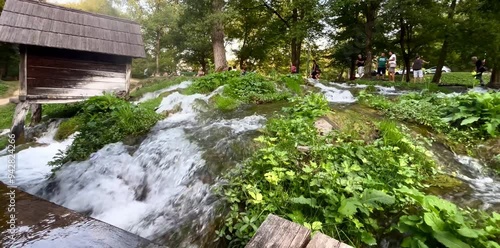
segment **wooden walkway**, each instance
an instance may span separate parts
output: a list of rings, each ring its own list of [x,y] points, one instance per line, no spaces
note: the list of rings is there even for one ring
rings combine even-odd
[[[323,234],[318,232],[314,236],[311,241],[311,231],[303,226],[271,214],[267,218],[262,224],[254,236],[246,246],[246,248],[352,248],[352,247]]]

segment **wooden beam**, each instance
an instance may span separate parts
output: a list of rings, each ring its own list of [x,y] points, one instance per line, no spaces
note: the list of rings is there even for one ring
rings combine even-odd
[[[27,47],[23,45],[20,45],[19,48],[20,52],[19,73],[19,81],[20,85],[19,94],[19,99],[22,101],[26,101],[27,89]]]
[[[274,215],[270,214],[260,227],[254,236],[246,246],[246,248],[305,248],[310,239],[310,230],[301,225],[297,224]]]
[[[126,64],[126,74],[125,81],[126,87],[125,85],[125,90],[127,94],[128,95],[130,87],[131,71],[131,62]]]
[[[318,232],[314,236],[310,243],[308,244],[306,248],[352,248],[352,246],[347,245],[343,243],[328,236]]]
[[[31,104],[31,118],[30,127],[32,127],[40,123],[41,122],[42,114],[42,106],[43,105],[39,104],[34,103],[36,104]]]
[[[23,102],[18,103],[16,107],[13,119],[13,125],[12,123],[11,133],[15,135],[15,138],[16,144],[23,144],[25,141],[24,126],[25,118],[29,108],[29,102],[27,101],[21,101]]]

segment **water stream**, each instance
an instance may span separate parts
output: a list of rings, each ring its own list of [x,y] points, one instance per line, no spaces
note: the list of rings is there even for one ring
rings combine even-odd
[[[184,82],[175,86],[145,95],[139,102],[154,98],[165,92],[173,91],[162,100],[157,112],[168,111],[172,113],[154,126],[150,132],[140,143],[133,145],[118,143],[110,144],[93,154],[89,160],[72,163],[60,169],[54,177],[49,179],[51,169],[47,164],[59,150],[63,150],[73,142],[73,136],[62,142],[53,141],[53,137],[57,126],[53,124],[37,142],[43,145],[22,150],[18,154],[17,182],[23,190],[49,200],[55,203],[88,215],[169,247],[213,247],[212,238],[218,216],[219,199],[212,192],[222,174],[252,154],[251,140],[256,137],[268,118],[287,103],[277,103],[258,106],[247,106],[237,112],[222,114],[208,108],[207,101],[222,88],[209,95],[200,94],[184,95],[176,91],[188,86],[191,82]],[[500,185],[498,180],[481,173],[482,166],[472,159],[451,154],[446,160],[470,173],[462,172],[459,177],[473,189],[472,198],[478,200],[486,207],[500,204]],[[321,91],[332,104],[352,104],[357,100],[350,90],[365,87],[333,83],[326,85],[315,81],[310,82]],[[393,88],[376,87],[381,94],[402,94]],[[0,181],[7,182],[5,170],[0,170]],[[7,157],[0,157],[0,165],[7,165]]]

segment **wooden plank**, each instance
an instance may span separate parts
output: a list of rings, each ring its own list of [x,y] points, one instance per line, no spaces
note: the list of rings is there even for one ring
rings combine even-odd
[[[125,80],[125,73],[121,73],[101,71],[93,70],[85,71],[73,69],[57,68],[30,67],[28,66],[27,73],[27,77],[32,78],[47,78],[67,80],[89,80],[92,78],[101,78],[105,81],[109,81],[105,79],[114,79],[113,82],[119,82]],[[100,81],[102,80],[96,79],[91,79],[94,81]]]
[[[31,107],[31,118],[30,127],[32,127],[40,123],[41,122],[42,114],[42,105],[40,104],[31,104],[30,109]]]
[[[52,68],[73,69],[89,71],[95,71],[93,70],[112,72],[125,73],[125,69],[124,64],[118,64],[101,62],[91,61],[77,60],[49,57],[43,57],[29,54],[28,59],[27,63],[28,67],[45,67]]]
[[[127,63],[126,68],[125,86],[125,90],[128,95],[129,92],[130,85],[131,73],[131,63]]]
[[[304,248],[310,240],[310,230],[300,225],[284,219],[274,215],[270,214],[260,227],[254,236],[246,246],[246,248]]]
[[[88,89],[111,90],[126,90],[127,88],[126,84],[124,79],[107,79],[103,81],[81,80],[64,80],[45,78],[28,78],[28,84],[27,82],[28,92],[29,92],[31,88],[37,87],[60,88],[69,88]]]
[[[324,234],[318,232],[318,233],[315,234],[313,238],[309,243],[306,248],[352,248],[352,246],[350,246],[332,238]]]
[[[36,96],[34,95],[42,96],[46,96],[55,99],[63,97],[90,97],[94,96],[103,95],[103,92],[110,93],[115,92],[112,90],[106,90],[84,89],[79,89],[57,88],[49,88],[39,87],[29,88],[28,96]]]
[[[19,73],[19,80],[20,86],[19,93],[19,97],[21,101],[24,101],[27,94],[27,50],[26,46],[21,45],[19,48],[20,52]]]

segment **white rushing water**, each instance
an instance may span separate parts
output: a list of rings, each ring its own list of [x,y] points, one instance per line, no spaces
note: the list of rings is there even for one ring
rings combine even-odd
[[[60,149],[64,150],[73,141],[72,137],[63,142],[57,142],[52,139],[55,127],[51,128],[39,141],[45,142],[46,146],[29,148],[18,153],[18,184],[25,190],[61,205],[79,212],[88,213],[93,217],[149,239],[161,239],[170,233],[180,232],[182,227],[189,226],[189,235],[195,235],[202,232],[209,227],[214,214],[215,200],[211,192],[212,183],[206,183],[201,172],[208,166],[203,157],[204,150],[188,132],[195,132],[209,136],[217,130],[229,130],[224,138],[217,140],[216,148],[234,140],[240,135],[261,128],[266,119],[258,114],[236,119],[224,119],[199,121],[199,112],[198,101],[205,102],[222,88],[209,95],[196,94],[192,95],[183,95],[175,91],[163,99],[156,112],[173,111],[168,117],[155,125],[145,139],[136,147],[130,147],[120,142],[107,145],[92,155],[90,160],[74,162],[60,169],[52,180],[47,178],[52,168],[46,165]],[[0,180],[6,181],[5,169],[0,174]],[[6,157],[0,157],[0,165],[6,164]]]
[[[318,81],[317,80],[309,79],[309,83],[310,83],[315,87],[321,90],[327,101],[331,103],[351,103],[356,102],[356,98],[353,95],[349,90],[339,89],[340,88],[326,86]]]
[[[481,199],[485,204],[484,208],[487,208],[493,204],[500,204],[500,181],[494,178],[487,175],[486,169],[479,160],[467,156],[461,155],[457,155],[455,158],[459,163],[463,165],[464,169],[469,172],[467,175],[461,174],[458,175],[459,178],[467,182],[474,190],[473,195],[479,199]]]
[[[153,99],[157,97],[163,93],[177,90],[182,89],[184,89],[190,86],[193,82],[191,81],[184,81],[179,84],[175,85],[159,90],[152,92],[145,93],[136,103],[140,103],[148,100]]]

